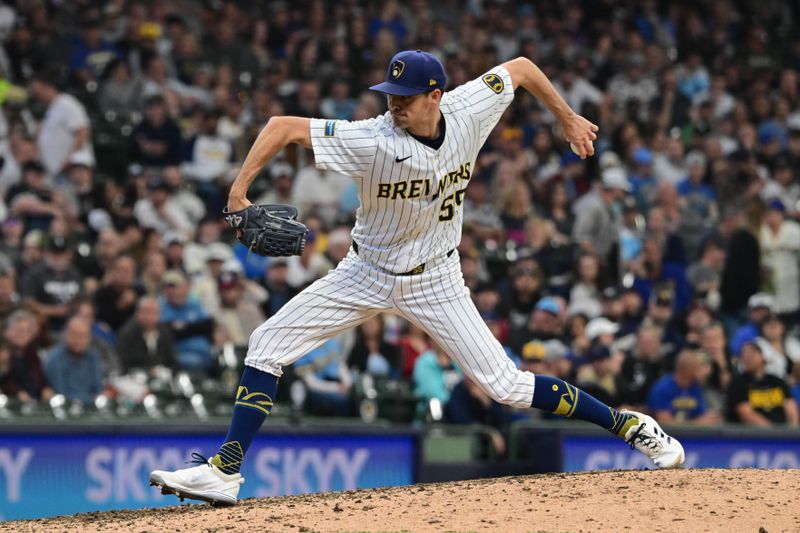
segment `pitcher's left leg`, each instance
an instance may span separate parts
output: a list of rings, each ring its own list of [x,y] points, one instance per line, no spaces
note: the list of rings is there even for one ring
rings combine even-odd
[[[479,314],[458,272],[449,279],[420,276],[417,280],[410,276],[402,281],[404,289],[397,305],[399,311],[431,336],[459,366],[474,381],[495,401],[521,408],[533,407],[571,418],[586,420],[602,427],[625,440],[633,447],[646,454],[661,468],[673,468],[681,466],[684,460],[684,451],[678,440],[668,436],[652,418],[642,413],[619,411],[603,403],[571,384],[550,376],[539,376],[517,369]]]

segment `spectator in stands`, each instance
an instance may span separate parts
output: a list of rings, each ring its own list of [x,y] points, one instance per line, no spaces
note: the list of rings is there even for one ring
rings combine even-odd
[[[602,269],[609,273],[609,282],[616,283],[619,265],[618,256],[619,252],[618,235],[619,221],[613,207],[615,203],[621,201],[625,194],[632,189],[623,169],[613,167],[603,171],[601,185],[597,197],[577,212],[572,236],[583,251],[593,253],[599,258]]]
[[[470,377],[464,376],[462,380],[453,388],[444,407],[444,421],[453,424],[479,424],[491,428],[491,438],[496,453],[501,456],[505,455],[507,447],[503,434],[508,428],[513,418],[513,414],[509,411],[505,410],[503,406],[490,398]]]
[[[21,309],[10,314],[5,320],[3,338],[10,361],[6,362],[7,368],[2,388],[5,394],[14,394],[18,400],[25,402],[32,401],[47,401],[53,396],[54,392],[47,380],[42,362],[37,349],[37,338],[40,333],[40,327],[36,318],[31,312]]]
[[[287,283],[293,288],[297,290],[302,290],[316,280],[322,277],[335,266],[322,254],[318,252],[316,244],[316,234],[310,231],[307,235],[306,244],[302,255],[289,257],[287,261]]]
[[[701,333],[700,350],[709,357],[712,367],[712,372],[708,382],[707,399],[714,407],[721,408],[725,407],[720,403],[729,385],[731,377],[731,359],[728,353],[724,326],[718,322],[714,322],[705,327]]]
[[[586,357],[589,363],[578,368],[576,375],[576,381],[581,388],[599,400],[613,407],[621,406],[626,396],[625,385],[621,373],[624,356],[621,352],[613,351],[599,339],[589,349]]]
[[[419,356],[414,363],[412,378],[414,394],[418,397],[417,417],[424,417],[428,411],[430,402],[436,400],[441,408],[448,402],[452,391],[463,375],[461,370],[437,344],[433,344],[432,348]]]
[[[231,342],[236,348],[247,348],[249,338],[253,331],[265,321],[265,316],[257,303],[244,296],[245,282],[242,272],[229,271],[221,271],[218,279],[219,307],[212,315],[216,326],[216,344],[220,346],[227,342]]]
[[[123,255],[116,259],[108,275],[108,281],[97,290],[94,296],[95,304],[100,321],[106,324],[115,332],[133,316],[138,298],[144,294],[144,290],[137,282],[136,263],[131,256]]]
[[[800,316],[800,268],[798,264],[800,260],[800,226],[797,222],[785,218],[786,205],[779,199],[771,199],[767,205],[767,211],[760,229],[759,242],[762,255],[762,264],[766,270],[771,291],[775,298],[774,311],[789,323],[795,323]]]
[[[0,226],[0,257],[10,262],[11,266],[16,266],[20,259],[21,251],[23,242],[24,228],[22,221],[16,217],[10,216],[4,220]]]
[[[37,312],[47,317],[49,326],[55,331],[60,331],[69,317],[70,305],[81,293],[82,287],[82,280],[78,271],[71,263],[72,253],[70,245],[64,237],[54,235],[48,242],[43,263],[25,272],[21,283],[23,299]]]
[[[48,353],[45,360],[45,369],[48,381],[56,393],[62,394],[69,400],[73,400],[92,405],[97,396],[103,392],[104,386],[100,358],[91,346],[91,324],[85,319],[81,317],[73,317],[67,322],[64,332],[64,340],[53,347]]]
[[[14,268],[9,264],[2,264],[0,267],[0,324],[13,312],[18,308],[20,301],[20,296],[16,288],[16,281],[17,277]]]
[[[33,97],[48,107],[38,132],[37,141],[38,150],[44,166],[52,178],[65,172],[70,156],[81,152],[92,164],[94,161],[94,152],[91,141],[91,131],[89,117],[84,106],[73,95],[60,92],[56,85],[57,76],[51,71],[40,71],[31,78],[30,89]]]
[[[161,172],[161,176],[168,186],[171,200],[177,204],[187,216],[194,226],[201,225],[205,222],[204,218],[207,213],[214,213],[215,215],[221,211],[211,211],[207,209],[202,200],[193,190],[192,184],[185,181],[180,167],[176,166],[165,166]],[[198,228],[199,234],[202,228]]]
[[[569,310],[571,313],[580,312],[588,316],[593,317],[599,316],[602,311],[600,300],[601,294],[603,287],[600,278],[601,274],[599,260],[594,254],[588,253],[583,253],[578,259],[576,263],[576,270],[575,281],[570,292],[569,305]]]
[[[514,353],[520,353],[521,348],[528,340],[537,339],[543,341],[556,338],[560,338],[563,333],[563,329],[562,308],[557,299],[553,297],[544,297],[537,302],[526,325],[520,328],[513,328],[509,337],[508,343]]]
[[[773,297],[766,293],[755,293],[747,301],[749,321],[738,328],[733,334],[730,343],[731,354],[738,356],[743,345],[748,342],[758,337],[762,323],[770,314],[774,312],[775,305],[775,301]]]
[[[543,297],[544,287],[544,277],[538,264],[531,256],[523,253],[517,260],[510,270],[510,278],[504,290],[502,314],[507,317],[512,329],[523,327],[529,320],[536,304]]]
[[[622,312],[617,319],[620,325],[620,329],[618,335],[622,337],[638,332],[645,315],[645,308],[644,301],[638,291],[633,287],[627,287],[622,290],[620,299],[621,301]]]
[[[758,344],[754,342],[745,342],[741,349],[742,374],[733,379],[728,390],[728,404],[730,420],[744,424],[758,426],[788,425],[797,428],[799,423],[797,404],[793,400],[788,386],[783,379],[766,373],[764,356]]]
[[[81,263],[79,268],[84,280],[89,282],[93,285],[99,285],[116,260],[122,252],[122,239],[120,234],[110,226],[99,231],[93,252],[88,260]]]
[[[229,245],[219,242],[213,242],[205,247],[205,270],[199,275],[193,277],[192,284],[192,292],[196,295],[203,306],[210,314],[214,314],[219,307],[219,296],[218,283],[219,277],[222,273],[223,265],[233,257],[231,249]]]
[[[642,322],[642,327],[650,326],[655,328],[660,332],[661,346],[667,359],[667,366],[672,367],[674,357],[683,346],[684,342],[679,330],[675,326],[672,320],[673,314],[673,302],[672,291],[666,288],[657,290],[650,300],[646,315]]]
[[[256,203],[261,204],[285,204],[294,205],[295,203],[292,194],[294,179],[294,169],[290,164],[284,161],[275,161],[269,166],[270,188],[266,192],[257,199]]]
[[[101,84],[99,92],[98,103],[99,110],[106,116],[111,113],[125,121],[130,121],[133,115],[142,109],[142,87],[141,80],[133,75],[127,62],[120,59],[115,59],[106,66],[104,74],[104,80]]]
[[[288,266],[286,261],[282,258],[277,258],[270,261],[270,265],[266,272],[266,287],[268,295],[262,306],[268,318],[278,312],[283,305],[296,295],[297,291],[288,284]]]
[[[81,21],[81,34],[74,44],[69,62],[69,67],[75,79],[83,83],[99,79],[109,64],[121,57],[121,52],[104,39],[102,24],[98,17],[90,16]]]
[[[772,178],[767,181],[760,193],[761,198],[766,202],[777,199],[782,202],[786,209],[786,215],[797,220],[800,204],[800,185],[797,181],[792,161],[788,154],[782,153],[774,158]],[[790,126],[790,139],[794,139],[796,144],[800,139],[800,123],[798,123],[793,130]]]
[[[725,250],[719,240],[709,237],[702,246],[700,258],[689,266],[686,273],[687,280],[693,289],[693,293],[696,298],[702,298],[709,307],[715,310],[719,308],[720,300],[719,292],[722,272],[725,262]]]
[[[95,178],[92,163],[87,157],[85,153],[78,153],[70,156],[67,167],[65,171],[69,186],[65,192],[65,202],[70,204],[81,230],[96,232],[99,228],[97,222],[99,216],[109,217],[105,207],[105,184]]]
[[[707,169],[707,157],[701,152],[696,150],[689,153],[686,157],[688,172],[688,177],[677,185],[677,191],[680,197],[681,211],[680,233],[689,258],[694,257],[703,235],[709,230],[718,219],[719,213],[716,193],[712,187],[706,183]]]
[[[791,372],[793,365],[800,364],[800,342],[796,337],[786,334],[786,328],[779,315],[769,314],[760,325],[759,335],[755,340],[760,347],[766,361],[765,372],[785,379]]]
[[[642,255],[639,260],[632,262],[632,269],[635,274],[633,285],[639,292],[644,301],[648,301],[655,286],[669,285],[673,288],[674,304],[674,311],[681,314],[689,304],[692,296],[691,289],[687,281],[685,267],[677,263],[665,261],[663,255],[663,251],[659,243],[651,239],[645,239]]]
[[[647,213],[646,222],[647,231],[644,240],[653,241],[659,244],[662,252],[662,261],[686,266],[687,262],[685,248],[681,237],[677,232],[680,222],[680,213],[673,210],[669,210],[663,205],[664,199],[660,193],[659,204],[652,206]],[[665,189],[675,193],[674,187]]]
[[[5,200],[12,215],[22,220],[26,231],[35,230],[47,230],[53,217],[60,212],[60,207],[56,200],[54,192],[48,185],[45,167],[37,161],[30,161],[22,166],[22,182],[11,187],[6,194]]]
[[[636,199],[639,206],[645,210],[656,203],[658,194],[658,183],[653,171],[654,158],[651,150],[645,147],[640,147],[634,151],[632,158],[632,163],[633,171],[629,177],[629,181],[631,185],[631,193]]]
[[[230,172],[233,168],[235,153],[233,145],[229,140],[219,135],[217,130],[220,113],[215,110],[199,111],[200,123],[197,134],[186,141],[183,151],[183,162],[181,166],[181,171],[190,182],[194,184],[196,193],[203,201],[209,213],[220,213],[224,204],[224,191],[231,178]]]
[[[431,348],[430,339],[424,331],[413,323],[406,323],[406,329],[400,339],[399,345],[401,350],[402,368],[402,377],[409,378],[412,376],[416,363],[417,358],[422,354],[428,352]]]
[[[135,127],[132,134],[132,159],[146,167],[163,167],[169,165],[176,165],[180,163],[181,137],[180,129],[169,116],[163,96],[156,95],[148,98],[145,103],[145,109],[144,120]]]
[[[151,228],[161,234],[171,230],[186,234],[190,233],[194,230],[190,217],[178,203],[171,197],[171,188],[161,176],[153,176],[147,182],[146,189],[147,195],[136,202],[134,209],[134,214],[140,226],[144,228]]]
[[[295,374],[300,377],[306,389],[306,399],[303,408],[311,415],[322,415],[347,416],[354,414],[354,404],[351,392],[353,383],[351,374],[346,364],[347,354],[343,353],[342,339],[338,337],[333,337],[298,360],[294,365]]]
[[[168,270],[178,270],[188,274],[185,262],[185,251],[188,240],[182,232],[170,230],[160,236],[161,248],[165,257]]]
[[[575,223],[575,217],[570,209],[570,197],[563,180],[555,179],[550,182],[545,192],[545,212],[547,219],[553,222],[555,230],[554,237],[560,238],[564,241],[569,240],[572,235],[572,228]]]
[[[162,285],[163,277],[167,270],[167,264],[165,255],[159,250],[148,253],[144,258],[144,266],[141,277],[141,281],[146,294],[150,296],[159,296]]]
[[[92,300],[86,297],[82,297],[75,300],[72,305],[73,309],[70,315],[83,318],[91,324],[91,338],[90,347],[94,349],[99,357],[102,367],[102,374],[104,378],[119,375],[121,366],[118,356],[114,348],[116,341],[116,333],[106,324],[97,320],[97,312]]]
[[[640,53],[629,55],[625,62],[624,71],[614,76],[609,82],[607,89],[607,94],[611,95],[614,101],[616,112],[622,112],[631,103],[635,104],[641,109],[648,109],[650,102],[658,95],[658,86],[656,82],[645,70],[645,57]]]
[[[39,268],[44,260],[44,251],[47,241],[44,233],[40,229],[27,232],[22,242],[22,247],[19,258],[15,265],[15,271],[19,273],[18,280],[20,292],[22,291],[22,280],[29,271],[35,268]]]
[[[704,355],[693,350],[685,349],[679,353],[676,360],[674,372],[661,377],[652,387],[648,395],[647,406],[661,424],[689,423],[696,424],[713,424],[721,421],[720,413],[706,408],[703,392],[703,385],[711,372],[710,362]]]
[[[636,408],[643,407],[646,402],[648,394],[654,384],[664,372],[664,356],[661,345],[660,331],[653,327],[642,327],[638,332],[634,348],[626,354],[622,365],[621,376],[626,385],[624,392],[623,402]]]
[[[355,368],[362,373],[367,373],[378,378],[399,377],[400,351],[398,347],[386,342],[384,334],[384,321],[381,315],[375,315],[356,327],[356,341],[350,352],[347,362],[350,368]]]
[[[687,345],[699,346],[702,338],[702,334],[706,327],[713,323],[715,318],[712,311],[701,301],[695,301],[686,312],[684,319],[684,340]]]
[[[120,328],[117,338],[116,348],[122,365],[121,374],[128,374],[135,369],[141,369],[152,375],[158,372],[160,367],[174,370],[178,368],[174,341],[169,325],[160,322],[160,307],[157,298],[145,296],[138,300],[135,315]]]
[[[747,227],[744,214],[741,207],[731,205],[724,214],[720,229],[726,239],[726,259],[723,271],[720,292],[722,300],[720,310],[726,317],[727,321],[738,326],[741,322],[739,315],[748,305],[748,299],[757,292],[760,284],[760,247],[757,238]],[[735,348],[733,353],[739,353]]]
[[[180,270],[170,270],[162,277],[164,295],[160,302],[160,310],[161,322],[168,325],[176,342],[177,357],[180,369],[203,375],[207,375],[213,371],[214,363],[211,356],[211,338],[213,331],[213,322],[208,313],[200,304],[194,296],[189,294],[189,284],[187,278]]]

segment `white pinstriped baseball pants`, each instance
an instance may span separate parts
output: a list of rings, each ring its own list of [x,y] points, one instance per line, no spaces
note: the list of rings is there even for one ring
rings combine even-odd
[[[517,407],[531,407],[534,387],[534,374],[517,369],[479,315],[463,282],[458,253],[427,262],[425,272],[415,275],[397,276],[386,273],[363,260],[352,249],[336,268],[301,292],[251,334],[245,365],[278,376],[282,374],[281,367],[292,363],[339,332],[356,326],[370,317],[382,312],[397,314],[426,331],[475,382],[494,400]]]

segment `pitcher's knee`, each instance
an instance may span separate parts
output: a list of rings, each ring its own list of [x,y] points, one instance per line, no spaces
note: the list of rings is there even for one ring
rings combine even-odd
[[[282,359],[285,354],[281,350],[281,343],[276,341],[276,335],[277,331],[268,321],[255,329],[249,340],[248,348],[244,363],[249,366],[265,372],[280,376],[283,363]]]
[[[534,386],[534,376],[532,373],[520,371],[514,367],[511,371],[506,371],[501,374],[478,376],[475,377],[475,383],[493,400],[498,403],[520,408],[526,408],[530,407],[532,401]]]

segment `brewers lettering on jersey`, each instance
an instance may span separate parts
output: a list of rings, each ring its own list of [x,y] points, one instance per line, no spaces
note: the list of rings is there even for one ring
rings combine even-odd
[[[433,56],[420,50],[399,52],[388,65],[386,81],[370,88],[387,95],[388,111],[380,117],[359,121],[274,117],[261,131],[230,190],[228,207],[232,212],[251,205],[245,196],[255,176],[282,148],[294,142],[312,149],[317,167],[345,174],[355,179],[360,199],[349,253],[329,274],[311,284],[252,333],[230,429],[217,454],[209,460],[197,455],[200,466],[174,472],[154,471],[149,479],[163,491],[216,502],[235,503],[242,480],[239,469],[253,437],[270,410],[282,369],[345,329],[351,328],[380,313],[394,313],[427,332],[464,372],[494,400],[519,408],[537,407],[568,417],[576,417],[601,425],[652,458],[659,467],[679,467],[684,457],[680,443],[664,434],[652,418],[639,413],[617,411],[562,380],[518,370],[482,319],[463,280],[457,248],[461,238],[464,195],[475,171],[477,157],[488,136],[513,100],[515,88],[522,87],[542,101],[556,115],[567,141],[574,144],[583,158],[592,155],[597,127],[570,109],[540,70],[528,59],[518,58],[499,65],[471,81],[444,93],[446,78],[443,65]],[[555,300],[541,304],[548,312],[560,312]],[[256,407],[246,399],[257,396],[261,400]]]

